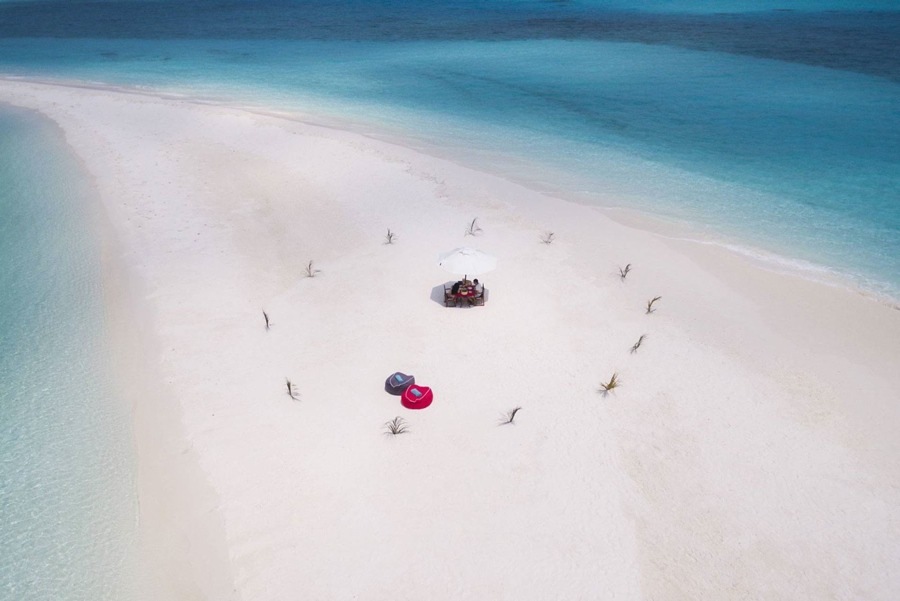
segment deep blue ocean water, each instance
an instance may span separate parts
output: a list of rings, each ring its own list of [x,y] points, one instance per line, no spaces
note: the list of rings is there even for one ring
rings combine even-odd
[[[900,298],[900,12],[894,0],[719,1],[459,0],[432,2],[405,0],[202,0],[8,1],[0,2],[0,75],[41,77],[130,86],[308,114],[389,138],[397,138],[579,201],[636,208],[689,224],[701,235],[816,274],[834,270],[866,289]],[[36,125],[32,118],[6,114],[2,134],[24,139]],[[40,348],[33,339],[21,338],[20,348],[57,360],[64,347]],[[5,404],[19,396],[19,382],[5,373],[0,390]],[[25,288],[3,291],[11,307],[32,305]],[[24,179],[16,202],[37,202],[35,180]],[[21,244],[2,246],[4,265],[20,261]],[[0,165],[22,149],[0,139]],[[95,257],[89,253],[65,258],[87,269]],[[74,338],[92,336],[91,319],[72,318],[88,329],[71,334]],[[61,207],[42,206],[49,219],[62,219]],[[20,330],[8,338],[6,329],[22,325],[6,319],[3,338],[20,340]],[[51,277],[38,269],[23,275],[38,281]]]

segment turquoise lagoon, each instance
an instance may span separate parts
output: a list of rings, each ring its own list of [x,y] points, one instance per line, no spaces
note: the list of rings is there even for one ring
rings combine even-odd
[[[837,273],[858,287],[897,299],[900,295],[900,15],[885,2],[804,2],[797,11],[774,2],[722,5],[719,13],[704,13],[697,2],[657,2],[657,12],[623,10],[627,3],[520,1],[413,2],[409,0],[319,2],[292,0],[177,3],[135,0],[127,2],[23,2],[0,10],[0,73],[123,85],[216,101],[289,111],[419,146],[579,201],[636,208],[689,225],[696,234],[812,276]]]
[[[54,125],[33,113],[0,108],[0,371],[0,549],[0,599],[12,601],[45,601],[59,599],[126,599],[135,550],[134,454],[131,439],[131,411],[116,394],[111,378],[101,275],[100,247],[96,237],[96,211],[90,183]]]

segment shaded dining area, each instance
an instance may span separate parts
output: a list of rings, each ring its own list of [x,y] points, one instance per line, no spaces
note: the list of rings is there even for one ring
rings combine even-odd
[[[447,271],[456,274],[462,274],[462,279],[455,282],[444,284],[444,303],[445,307],[474,306],[484,306],[486,299],[487,291],[483,283],[476,277],[470,280],[469,276],[478,276],[493,270],[497,262],[496,258],[479,250],[467,247],[460,247],[439,256],[438,265]]]
[[[444,285],[444,303],[446,307],[455,306],[483,306],[485,301],[485,290],[483,285],[477,278],[471,281],[466,279],[458,281],[450,285]]]

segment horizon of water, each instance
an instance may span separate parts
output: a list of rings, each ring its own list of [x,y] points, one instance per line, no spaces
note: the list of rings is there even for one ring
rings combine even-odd
[[[135,464],[131,439],[131,410],[113,391],[105,331],[100,252],[87,204],[92,203],[89,181],[52,122],[29,111],[0,107],[0,367],[0,549],[0,600],[43,601],[58,599],[129,599],[136,540]]]

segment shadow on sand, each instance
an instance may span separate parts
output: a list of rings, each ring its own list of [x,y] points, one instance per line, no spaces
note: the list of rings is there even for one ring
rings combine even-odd
[[[430,295],[431,300],[443,306],[445,305],[444,298],[444,291],[445,287],[449,287],[453,285],[454,281],[449,281],[445,283],[434,287],[433,287]]]

